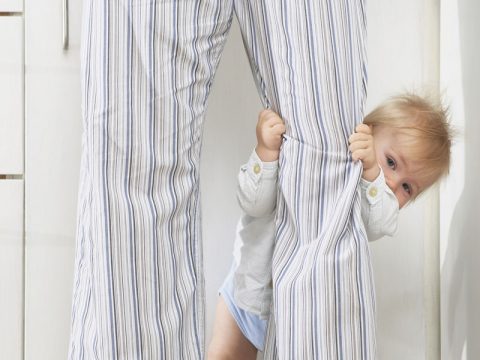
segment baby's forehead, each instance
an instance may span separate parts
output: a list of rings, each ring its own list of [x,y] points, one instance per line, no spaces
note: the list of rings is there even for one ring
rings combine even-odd
[[[429,144],[415,129],[407,128],[402,128],[392,127],[390,134],[390,145],[400,149],[407,154],[417,160],[421,158],[426,154],[429,153]]]
[[[390,126],[386,125],[390,128],[392,134],[397,137],[402,138],[405,140],[412,141],[418,140],[422,137],[423,133],[418,129],[411,125],[406,122],[404,125],[398,124]]]

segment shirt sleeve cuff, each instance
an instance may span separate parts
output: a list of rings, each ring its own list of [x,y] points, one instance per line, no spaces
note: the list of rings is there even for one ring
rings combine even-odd
[[[262,177],[265,178],[276,178],[278,175],[278,160],[270,162],[264,162],[260,159],[254,148],[252,152],[248,161],[245,165],[242,166],[242,171],[246,171],[249,176],[256,182]]]
[[[379,165],[380,170],[379,174],[376,179],[371,182],[366,180],[362,178],[360,181],[360,185],[363,192],[364,191],[367,199],[370,204],[374,204],[378,202],[382,198],[382,194],[385,190],[385,186],[387,186],[385,180],[384,174],[382,169]]]

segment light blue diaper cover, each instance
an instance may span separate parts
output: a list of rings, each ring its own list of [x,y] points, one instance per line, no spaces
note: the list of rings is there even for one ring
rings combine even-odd
[[[252,313],[239,308],[235,303],[234,298],[234,280],[235,262],[231,267],[230,271],[219,290],[220,295],[222,296],[229,310],[243,334],[258,350],[263,351],[267,326],[267,320],[263,320],[258,316]]]

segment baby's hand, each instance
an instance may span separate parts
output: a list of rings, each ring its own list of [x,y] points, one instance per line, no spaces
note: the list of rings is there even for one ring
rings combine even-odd
[[[282,141],[282,134],[285,133],[285,128],[284,121],[272,110],[267,109],[260,112],[256,129],[257,141],[257,145],[256,150],[257,154],[262,161],[267,162],[277,160],[279,155],[279,151]]]
[[[363,180],[372,181],[378,177],[380,170],[377,161],[372,132],[372,130],[367,124],[359,124],[355,130],[356,132],[349,137],[349,149],[352,153],[353,160],[361,160],[363,167]]]

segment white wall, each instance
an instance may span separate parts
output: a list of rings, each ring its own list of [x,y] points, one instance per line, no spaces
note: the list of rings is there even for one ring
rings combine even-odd
[[[206,315],[207,319],[206,330],[207,345],[210,339],[218,290],[231,265],[233,245],[236,223],[241,214],[236,199],[236,179],[239,168],[247,159],[256,143],[255,128],[258,114],[262,107],[250,70],[237,23],[234,22],[228,38],[210,95],[204,133],[201,163],[201,193],[206,287]]]
[[[442,186],[440,193],[441,205],[441,284],[442,360],[472,360],[480,359],[480,311],[478,307],[480,300],[480,283],[477,277],[480,272],[480,244],[477,237],[480,232],[480,192],[477,187],[480,180],[480,163],[479,159],[480,139],[480,105],[478,87],[480,83],[480,45],[478,38],[480,31],[480,3],[476,0],[442,0],[441,73],[442,86],[451,103],[451,113],[452,121],[459,131],[456,145],[453,150],[453,162],[450,176]]]
[[[223,55],[210,98],[205,131],[201,170],[201,180],[207,308],[207,345],[210,339],[216,299],[216,292],[228,270],[232,260],[231,253],[236,222],[240,213],[235,199],[236,179],[237,170],[247,158],[255,143],[255,130],[256,118],[261,106],[244,51],[237,25],[234,23]],[[428,195],[401,212],[398,234],[394,238],[384,239],[371,245],[377,293],[378,321],[378,359],[428,359],[426,340],[432,330],[425,321],[424,300],[424,233],[430,226],[428,205],[430,200]],[[435,23],[435,1],[423,0],[390,1],[382,0],[368,0],[369,48],[369,83],[368,110],[385,97],[403,90],[418,88],[427,81],[433,87],[436,82],[433,69],[438,58],[431,50],[435,37],[432,27]]]

